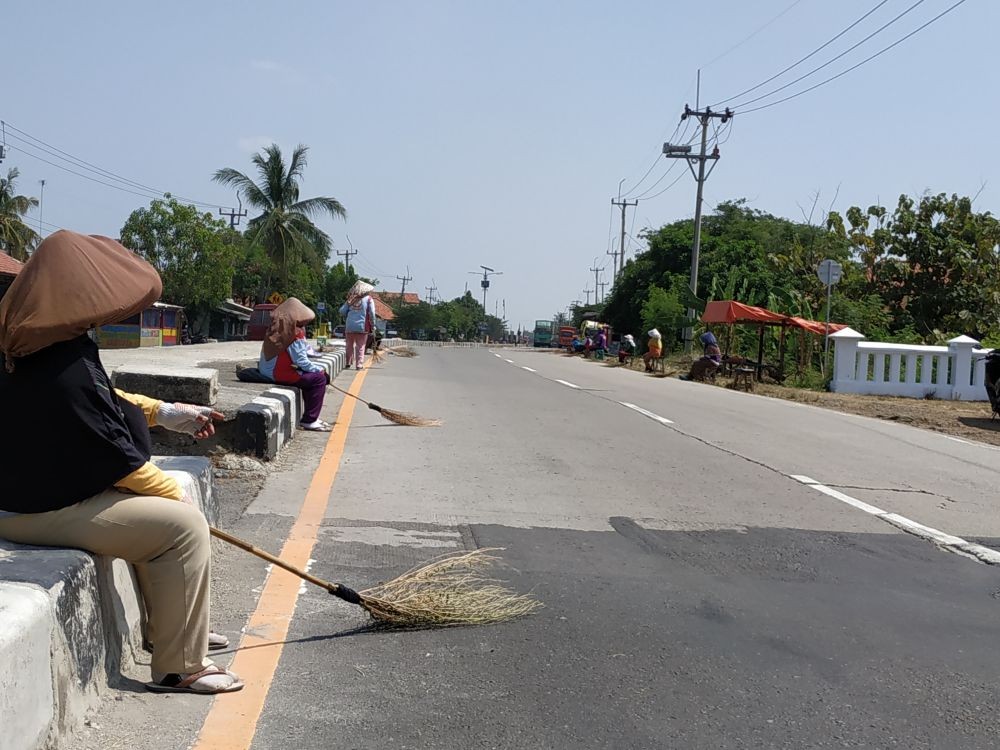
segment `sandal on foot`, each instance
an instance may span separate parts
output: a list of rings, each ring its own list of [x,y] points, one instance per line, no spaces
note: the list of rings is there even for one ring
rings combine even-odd
[[[229,639],[225,636],[211,631],[208,638],[208,649],[211,651],[224,649],[229,647],[230,643]]]
[[[161,679],[146,683],[145,687],[151,692],[164,693],[180,693],[213,694],[235,692],[243,689],[244,683],[238,676],[216,665],[212,665],[198,672],[187,675],[172,673],[164,675]]]
[[[322,420],[318,420],[311,423],[300,423],[301,429],[311,431],[330,432],[332,428],[330,424]]]

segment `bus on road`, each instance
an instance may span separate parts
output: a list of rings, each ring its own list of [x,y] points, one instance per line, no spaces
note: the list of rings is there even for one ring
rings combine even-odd
[[[533,347],[551,347],[553,340],[553,322],[550,320],[536,320],[533,335]]]

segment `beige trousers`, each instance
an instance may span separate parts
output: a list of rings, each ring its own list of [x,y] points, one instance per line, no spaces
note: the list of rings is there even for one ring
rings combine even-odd
[[[109,490],[69,507],[50,512],[0,517],[0,537],[22,544],[80,548],[98,554],[121,558],[134,564],[148,616],[148,640],[153,644],[152,671],[158,673],[194,673],[213,663],[205,657],[208,649],[211,551],[208,525],[202,514],[193,506],[174,500],[158,497],[130,495],[116,490]]]

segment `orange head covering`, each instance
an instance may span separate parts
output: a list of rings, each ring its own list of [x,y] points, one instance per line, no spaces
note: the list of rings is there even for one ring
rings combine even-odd
[[[155,268],[119,243],[107,237],[85,235],[61,229],[48,237],[37,248],[20,272],[0,303],[0,350],[5,356],[8,371],[13,371],[14,360],[34,353],[51,345],[79,337],[90,328],[124,320],[143,310],[158,299],[162,292],[162,282]]]
[[[297,327],[308,323],[315,319],[315,313],[297,298],[290,297],[276,307],[271,313],[271,321],[262,346],[262,353],[265,359],[271,359],[295,341]]]

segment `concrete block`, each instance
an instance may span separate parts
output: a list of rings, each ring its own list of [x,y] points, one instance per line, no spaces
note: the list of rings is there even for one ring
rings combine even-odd
[[[12,691],[27,690],[30,682],[48,680],[54,707],[47,731],[58,735],[80,725],[86,712],[97,700],[101,686],[107,684],[110,673],[118,664],[110,660],[105,636],[108,632],[101,603],[102,596],[94,557],[79,550],[8,545],[14,554],[6,558],[2,571],[4,590],[13,585],[30,588],[42,595],[53,626],[45,632],[46,646],[51,656],[45,670],[14,672],[5,664],[0,665],[0,673],[8,674],[14,682]],[[37,747],[32,745],[18,744],[19,749]],[[7,718],[0,716],[0,724],[5,726]]]
[[[303,411],[303,403],[301,390],[297,388],[276,386],[268,389],[262,394],[262,398],[282,401],[284,406],[288,418],[282,422],[285,427],[285,441],[294,439],[296,429]]]
[[[193,367],[179,367],[140,365],[129,365],[117,368],[111,373],[112,384],[123,391],[135,393],[166,401],[181,402],[210,406],[214,405],[218,396],[218,373],[216,369]]]
[[[210,524],[218,526],[219,512],[218,502],[213,491],[213,475],[211,462],[208,458],[193,456],[152,456],[151,461],[156,465],[178,481],[205,516]]]
[[[50,647],[54,622],[47,595],[38,589],[28,586],[0,582],[0,686],[0,750],[19,750],[41,747],[47,739],[55,714]],[[0,567],[6,558],[0,551]]]
[[[281,413],[268,404],[259,403],[253,401],[241,407],[237,413],[237,434],[234,442],[237,451],[253,453],[257,457],[267,461],[272,460],[277,456],[279,448],[278,433],[281,428]]]

